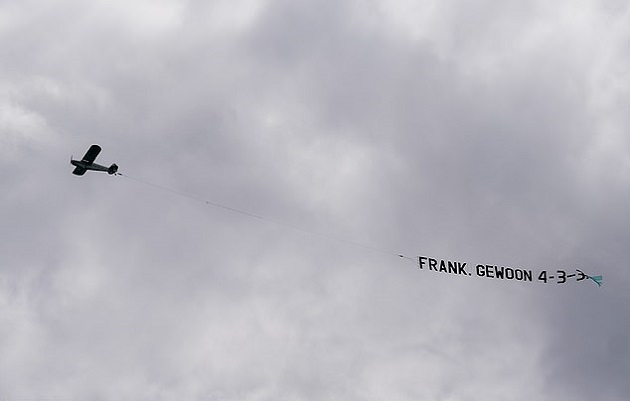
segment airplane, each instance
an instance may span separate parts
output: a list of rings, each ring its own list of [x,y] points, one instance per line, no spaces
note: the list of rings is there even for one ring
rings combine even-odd
[[[102,148],[98,145],[92,144],[88,150],[81,160],[75,160],[71,158],[70,162],[72,166],[76,166],[72,173],[79,176],[84,175],[86,171],[90,170],[97,171],[105,171],[111,175],[116,174],[118,167],[116,164],[112,164],[112,165],[108,167],[104,166],[94,163],[94,161],[100,152]]]

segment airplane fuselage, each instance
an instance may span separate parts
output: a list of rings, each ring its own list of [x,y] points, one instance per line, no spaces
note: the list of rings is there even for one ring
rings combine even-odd
[[[84,162],[80,160],[71,160],[71,164],[77,167],[87,170],[104,171],[108,171],[109,169],[108,167],[100,165],[96,163],[90,163]]]
[[[81,176],[87,171],[91,170],[94,171],[101,171],[106,172],[111,175],[117,174],[118,167],[115,163],[108,167],[104,166],[94,163],[94,161],[98,155],[100,153],[101,149],[99,145],[92,145],[88,150],[85,155],[81,160],[75,160],[71,158],[70,161],[71,165],[75,166],[73,174]]]

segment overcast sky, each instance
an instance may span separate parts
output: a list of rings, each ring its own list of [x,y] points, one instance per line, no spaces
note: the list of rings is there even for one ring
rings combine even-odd
[[[0,398],[5,401],[250,400],[628,401],[630,390],[630,11],[627,1],[476,1],[348,0],[86,1],[0,0],[0,309]],[[78,158],[95,142],[104,148],[96,162],[118,164],[123,177],[91,172],[82,177],[71,175],[70,156]],[[477,277],[474,266],[479,263],[533,270],[532,283]],[[471,277],[418,269],[417,255],[463,262]],[[605,278],[601,288],[591,280],[541,283],[538,271],[575,273],[576,268]],[[263,217],[258,218],[211,206],[206,200]]]

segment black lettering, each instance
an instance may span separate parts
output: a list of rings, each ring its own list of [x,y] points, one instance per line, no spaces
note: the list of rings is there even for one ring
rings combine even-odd
[[[456,274],[458,273],[457,268],[457,262],[454,262],[448,261],[448,273],[452,273]]]
[[[437,272],[437,260],[432,258],[429,258],[429,270],[436,270]]]
[[[525,270],[524,273],[524,280],[527,281],[532,281],[532,271],[530,270]]]
[[[516,280],[521,281],[523,280],[523,271],[521,269],[517,269],[516,268],[515,273]]]
[[[495,278],[494,274],[494,270],[492,265],[486,265],[486,273],[487,277],[491,278]],[[493,267],[496,268],[496,266]]]
[[[506,268],[505,269],[505,277],[510,280],[514,279],[514,270],[512,268],[508,267]]]
[[[566,282],[566,272],[563,270],[557,270],[558,276],[558,280],[559,278],[558,284],[561,284]]]
[[[485,275],[485,269],[484,265],[480,264],[476,265],[476,272],[477,276],[482,277],[486,276]]]
[[[503,279],[504,277],[504,266],[498,267],[499,266],[495,267],[495,272],[496,278]]]
[[[440,266],[439,271],[442,272],[447,272],[446,264],[445,264],[444,260],[440,260]]]
[[[468,274],[465,270],[466,263],[464,263],[458,262],[458,274],[468,275]]]
[[[543,270],[538,276],[538,280],[543,281],[545,283],[547,283],[547,274],[545,270]]]
[[[427,258],[422,256],[419,256],[419,268],[422,269],[423,269],[423,267]]]

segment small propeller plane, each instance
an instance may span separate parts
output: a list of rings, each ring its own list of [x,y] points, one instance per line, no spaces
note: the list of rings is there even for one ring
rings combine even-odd
[[[84,175],[86,171],[90,170],[97,171],[105,171],[109,174],[112,175],[116,173],[118,169],[118,167],[115,163],[108,167],[104,166],[94,163],[94,161],[100,152],[102,148],[98,145],[92,144],[88,150],[81,160],[75,160],[71,158],[70,162],[72,166],[76,166],[72,173],[79,176]]]

